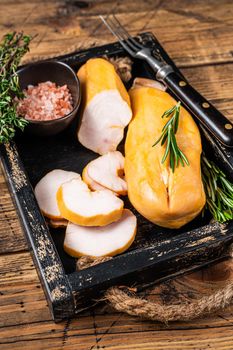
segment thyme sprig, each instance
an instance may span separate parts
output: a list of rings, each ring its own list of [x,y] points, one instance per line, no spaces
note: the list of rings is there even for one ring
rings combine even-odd
[[[164,126],[161,135],[158,139],[152,146],[152,147],[156,146],[160,141],[163,146],[166,142],[166,147],[165,152],[161,161],[163,164],[169,155],[169,165],[174,173],[176,166],[177,168],[180,162],[182,166],[189,165],[188,159],[178,146],[176,139],[176,134],[179,126],[180,108],[181,102],[179,101],[175,106],[164,112],[161,118],[170,118]]]
[[[16,107],[17,103],[15,99],[24,97],[20,90],[18,77],[16,72],[22,57],[29,49],[29,44],[31,40],[30,36],[25,35],[21,32],[18,33],[14,32],[5,35],[0,43],[0,143],[8,142],[13,136],[14,138],[16,128],[23,130],[27,123],[26,120],[17,116]]]
[[[212,215],[215,220],[221,223],[228,221],[233,219],[233,184],[226,177],[226,176],[214,162],[207,159],[203,153],[201,165],[202,169],[202,178],[206,195],[206,204],[204,210],[208,209]]]

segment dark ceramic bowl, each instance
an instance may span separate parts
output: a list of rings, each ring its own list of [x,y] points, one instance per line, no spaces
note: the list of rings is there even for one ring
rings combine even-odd
[[[25,131],[35,135],[42,136],[48,136],[57,134],[64,130],[73,120],[77,114],[81,99],[80,84],[76,74],[68,65],[63,63],[59,61],[46,61],[28,65],[19,69],[17,73],[19,77],[19,83],[21,90],[26,89],[30,85],[36,85],[41,82],[50,81],[55,83],[60,86],[66,84],[72,96],[73,104],[73,110],[68,114],[60,118],[54,120],[42,121],[38,121],[30,120],[28,125],[26,126]]]

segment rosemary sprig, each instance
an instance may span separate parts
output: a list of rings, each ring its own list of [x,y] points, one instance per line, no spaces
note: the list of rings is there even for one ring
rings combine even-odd
[[[156,146],[161,140],[161,145],[166,144],[166,148],[161,162],[164,163],[169,155],[169,163],[173,173],[180,162],[182,166],[189,165],[188,159],[178,146],[176,139],[176,133],[178,129],[179,124],[180,108],[181,102],[179,101],[175,106],[164,112],[161,118],[170,118],[164,126],[162,130],[161,136],[159,138],[152,146],[152,147]]]
[[[226,176],[214,162],[207,159],[203,153],[202,158],[201,166],[202,170],[202,178],[206,195],[206,204],[204,210],[208,209],[212,215],[215,220],[221,223],[228,221],[233,219],[233,185],[226,177]]]
[[[15,134],[15,129],[18,128],[23,130],[27,123],[26,120],[17,116],[16,107],[17,102],[16,101],[17,98],[22,98],[23,96],[22,92],[20,91],[18,77],[16,73],[19,64],[22,57],[29,49],[29,44],[31,40],[30,36],[25,35],[21,32],[19,33],[13,32],[5,35],[0,43],[0,143],[8,142]]]

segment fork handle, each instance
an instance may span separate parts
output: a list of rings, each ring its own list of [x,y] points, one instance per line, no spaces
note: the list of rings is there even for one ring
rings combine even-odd
[[[192,113],[193,113],[200,122],[207,127],[208,130],[221,142],[226,146],[233,147],[233,124],[221,113],[208,101],[200,94],[178,73],[172,70],[169,71],[162,78],[157,76],[158,80],[162,80],[167,86],[175,95],[187,108]]]

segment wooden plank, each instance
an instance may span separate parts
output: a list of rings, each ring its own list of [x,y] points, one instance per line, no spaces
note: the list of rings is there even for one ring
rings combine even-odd
[[[192,335],[187,330],[183,331],[175,331],[175,337],[173,337],[173,332],[168,330],[162,332],[136,333],[131,337],[127,334],[107,334],[99,339],[98,334],[97,334],[95,343],[88,342],[88,338],[84,347],[81,342],[79,349],[104,349],[104,348],[117,350],[122,350],[135,349],[135,343],[137,349],[152,350],[164,350],[193,349],[229,349],[233,341],[232,330],[232,326],[222,329],[198,330],[192,331]],[[69,336],[65,345],[65,349],[74,349],[75,344],[79,344],[79,338],[76,338]]]
[[[104,332],[99,329],[98,322],[95,317],[88,319],[92,320],[91,329],[83,329],[86,323],[81,320],[81,326],[73,327],[73,321],[71,320],[61,324],[55,325],[42,323],[38,323],[35,329],[34,324],[24,327],[18,326],[16,336],[16,328],[8,329],[8,327],[4,330],[5,336],[1,342],[1,349],[36,349],[40,350],[49,349],[78,349],[82,350],[93,349],[117,349],[121,350],[126,349],[160,349],[158,350],[167,349],[171,350],[186,349],[230,349],[233,342],[233,337],[232,333],[233,327],[231,323],[223,327],[215,327],[199,329],[176,329],[172,330],[165,326],[164,329],[155,330],[152,323],[150,329],[144,330],[140,329],[141,324],[143,329],[143,322],[137,321],[139,332],[136,327],[134,332],[128,332],[127,329],[120,330],[119,326],[114,333],[115,325],[119,323],[120,315],[112,317]],[[14,334],[13,338],[10,334]]]
[[[233,120],[232,107],[233,95],[232,90],[233,68],[233,64],[222,64],[224,65],[206,66],[191,68],[182,69],[182,72],[196,89],[208,99],[227,117],[231,120]]]
[[[21,29],[33,34],[38,34],[31,46],[31,51],[27,56],[28,60],[35,55],[39,57],[55,55],[72,50],[113,41],[113,37],[101,23],[98,14],[115,10],[123,24],[134,34],[143,30],[153,31],[157,36],[171,56],[179,66],[194,66],[202,64],[233,62],[232,45],[233,19],[232,15],[233,5],[231,1],[224,1],[224,6],[218,0],[190,2],[183,0],[165,2],[159,1],[148,1],[144,2],[131,0],[126,2],[120,2],[115,6],[109,1],[99,1],[87,2],[88,6],[80,9],[79,2],[56,2],[10,2],[3,2],[0,7],[5,15],[0,25],[0,34],[13,29]]]
[[[16,212],[15,207],[10,196],[9,191],[2,173],[1,168],[0,169],[0,228],[0,253],[4,253],[16,251],[20,251],[26,249],[27,249],[27,244],[25,240],[23,232]]]
[[[220,316],[213,318],[206,318],[205,322],[203,321],[172,323],[168,325],[162,324],[155,322],[141,322],[136,318],[131,317],[125,314],[113,313],[98,314],[98,311],[87,316],[80,316],[75,319],[71,319],[69,322],[68,332],[70,336],[77,334],[80,336],[89,336],[94,335],[93,320],[94,322],[99,336],[103,336],[107,333],[112,335],[119,334],[127,334],[131,336],[136,332],[142,334],[148,332],[156,332],[169,330],[173,331],[177,329],[189,331],[193,329],[203,329],[210,328],[221,329],[229,326],[233,326],[231,314],[233,313],[231,308],[229,312],[224,314],[224,319]],[[28,341],[40,338],[43,344],[43,340],[47,339],[49,334],[53,337],[57,337],[62,338],[64,328],[68,322],[66,321],[55,324],[51,321],[46,321],[42,322],[34,322],[17,325],[18,331],[15,335],[15,325],[0,328],[0,344],[5,343]]]
[[[0,264],[1,268],[0,277],[0,297],[1,317],[0,326],[5,326],[17,323],[25,323],[27,319],[29,322],[38,321],[44,319],[50,319],[51,317],[48,309],[43,290],[42,289],[34,266],[29,252],[25,253],[20,253],[8,255],[8,254],[0,256]]]

